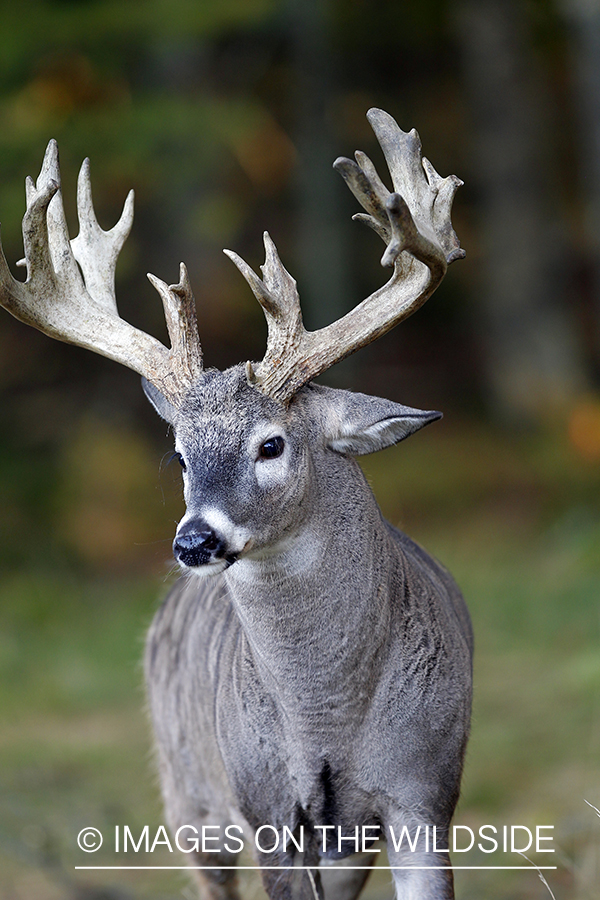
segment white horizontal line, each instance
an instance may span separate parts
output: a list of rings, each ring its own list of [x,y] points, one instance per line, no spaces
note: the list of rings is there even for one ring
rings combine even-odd
[[[363,870],[374,871],[378,869],[387,871],[400,870],[525,870],[539,871],[544,870],[556,870],[558,866],[436,866],[333,866],[329,865],[323,866],[317,865],[313,866],[75,866],[75,870],[216,870],[220,871],[227,870],[252,870],[256,871],[267,870],[306,870],[327,872],[334,870]]]

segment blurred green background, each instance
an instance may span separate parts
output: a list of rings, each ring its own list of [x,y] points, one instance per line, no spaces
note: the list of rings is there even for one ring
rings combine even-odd
[[[466,183],[455,199],[454,226],[468,254],[417,316],[327,375],[330,382],[446,413],[444,420],[401,446],[366,460],[365,467],[386,515],[437,555],[456,575],[472,611],[477,643],[473,729],[457,823],[555,825],[556,871],[545,874],[557,900],[600,898],[600,819],[584,800],[600,808],[600,517],[600,6],[592,0],[141,0],[3,0],[0,4],[0,210],[4,250],[11,266],[22,254],[23,179],[37,174],[48,138],[59,141],[65,201],[73,236],[76,173],[83,157],[90,155],[96,210],[103,228],[113,225],[129,187],[136,190],[136,222],[119,261],[117,292],[124,318],[164,339],[161,306],[144,273],[175,281],[182,258],[191,271],[206,362],[221,368],[263,354],[265,330],[259,305],[220,249],[229,246],[257,267],[262,261],[262,231],[267,227],[299,285],[308,326],[318,328],[382,284],[381,243],[349,218],[357,206],[330,163],[360,147],[386,172],[364,114],[373,105],[389,110],[403,128],[418,127],[426,154],[441,174],[457,173]],[[0,331],[0,897],[5,900],[123,900],[192,897],[184,876],[176,873],[80,872],[73,867],[92,863],[75,845],[81,827],[160,825],[161,811],[145,714],[140,662],[144,632],[172,577],[170,544],[181,510],[179,473],[168,462],[170,439],[142,397],[138,376],[90,353],[49,340],[4,314]],[[551,896],[535,872],[457,872],[458,897],[516,900]],[[388,876],[382,873],[369,896],[392,897]],[[257,878],[248,877],[244,896],[258,898]]]

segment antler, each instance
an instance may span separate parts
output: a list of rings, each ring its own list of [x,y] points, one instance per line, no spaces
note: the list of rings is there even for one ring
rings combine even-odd
[[[99,227],[93,208],[88,159],[83,162],[78,181],[77,203],[80,231],[75,240],[69,241],[61,194],[57,144],[52,140],[48,146],[37,182],[28,177],[26,184],[27,209],[23,219],[24,259],[18,264],[27,266],[27,279],[23,283],[13,278],[0,245],[0,304],[20,320],[37,328],[49,336],[87,348],[121,363],[146,377],[175,405],[179,406],[192,381],[202,370],[202,355],[197,331],[194,300],[185,266],[181,263],[179,284],[169,286],[153,276],[148,276],[162,298],[172,348],[168,349],[157,340],[121,319],[118,313],[114,289],[116,260],[133,222],[133,191],[128,194],[120,221],[107,233]]]
[[[455,176],[441,178],[427,159],[421,157],[421,141],[416,131],[403,132],[392,117],[382,110],[372,109],[366,114],[382,148],[392,179],[394,192],[390,193],[380,179],[372,162],[359,150],[355,155],[357,163],[341,157],[334,164],[366,212],[352,217],[366,223],[378,233],[387,245],[380,264],[394,267],[394,273],[388,282],[340,319],[316,332],[308,332],[304,329],[296,283],[283,266],[268,233],[264,235],[266,258],[262,281],[236,253],[225,251],[245,277],[264,311],[268,326],[267,351],[260,365],[247,364],[248,380],[267,395],[286,403],[301,386],[347,356],[386,333],[421,306],[438,286],[451,262],[465,255],[452,228],[450,214],[454,194],[462,182]]]

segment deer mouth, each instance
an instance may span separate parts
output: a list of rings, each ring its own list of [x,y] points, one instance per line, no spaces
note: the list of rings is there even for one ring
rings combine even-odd
[[[234,563],[224,558],[219,559],[213,559],[203,564],[195,566],[190,566],[180,563],[183,573],[187,576],[202,579],[209,579],[222,573]]]

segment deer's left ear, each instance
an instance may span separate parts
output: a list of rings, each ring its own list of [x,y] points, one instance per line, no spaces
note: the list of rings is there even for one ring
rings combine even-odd
[[[329,436],[327,442],[330,449],[345,455],[364,455],[393,445],[406,438],[426,425],[442,417],[442,413],[435,411],[425,411],[408,407],[369,395],[329,389]]]

